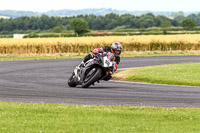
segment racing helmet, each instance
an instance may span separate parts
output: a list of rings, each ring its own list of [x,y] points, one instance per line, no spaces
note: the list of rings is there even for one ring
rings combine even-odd
[[[114,42],[113,44],[112,42],[111,51],[115,56],[120,56],[122,49],[122,45],[118,42]]]

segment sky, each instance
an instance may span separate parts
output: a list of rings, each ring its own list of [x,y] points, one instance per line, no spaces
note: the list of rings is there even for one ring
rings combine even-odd
[[[1,0],[0,5],[0,10],[13,10],[32,11],[43,12],[51,10],[74,9],[78,9],[95,8],[110,8],[119,10],[136,11],[200,11],[200,0]]]

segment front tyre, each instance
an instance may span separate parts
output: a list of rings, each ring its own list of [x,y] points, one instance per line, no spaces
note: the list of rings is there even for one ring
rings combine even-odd
[[[72,74],[68,80],[68,85],[71,87],[76,87],[77,85],[74,81],[74,73],[72,73]]]
[[[85,78],[82,84],[83,89],[84,88],[87,88],[92,84],[96,82],[99,78],[101,74],[102,70],[99,68],[94,68],[88,72],[87,73],[85,76]]]

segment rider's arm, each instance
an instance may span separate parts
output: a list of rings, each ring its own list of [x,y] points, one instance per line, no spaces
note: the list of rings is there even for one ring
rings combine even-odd
[[[98,54],[100,50],[101,51],[103,52],[103,48],[96,48],[93,50],[93,54]]]
[[[84,63],[93,58],[94,57],[90,54],[87,54],[84,59],[83,61]]]
[[[113,73],[117,71],[117,63],[115,63],[115,66],[113,68]]]
[[[111,52],[111,47],[109,46],[104,46],[103,49],[103,51],[107,52]]]
[[[118,65],[120,61],[120,57],[118,55],[115,59],[116,64],[115,65],[113,69],[113,72],[116,72],[117,70]]]
[[[115,62],[116,60],[116,62],[118,65],[120,61],[120,57],[118,56],[117,56]]]

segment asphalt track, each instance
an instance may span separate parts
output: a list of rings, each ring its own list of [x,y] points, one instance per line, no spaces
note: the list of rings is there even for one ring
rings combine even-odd
[[[72,88],[68,87],[67,80],[74,68],[82,59],[58,59],[56,60],[40,60],[18,61],[0,61],[0,101],[6,101],[32,103],[48,103],[71,104],[99,105],[120,105],[143,106],[170,107],[200,107],[200,87],[179,86],[171,85],[146,84],[140,83],[112,82],[114,81],[105,82],[105,81],[85,89],[80,87]],[[138,67],[177,63],[186,62],[200,62],[200,56],[186,56],[182,57],[144,57],[126,58],[122,58],[120,63],[119,68],[123,68]]]

